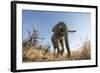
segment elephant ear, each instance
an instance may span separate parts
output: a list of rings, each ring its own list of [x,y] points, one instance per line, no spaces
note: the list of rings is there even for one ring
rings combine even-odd
[[[60,25],[59,23],[57,24],[53,27],[52,32],[56,32]]]
[[[62,26],[62,27],[65,33],[66,31],[66,34],[68,29],[67,25],[63,22],[61,22]]]

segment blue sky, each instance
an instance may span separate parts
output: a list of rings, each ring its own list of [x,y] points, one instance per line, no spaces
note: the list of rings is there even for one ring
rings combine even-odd
[[[84,13],[80,12],[82,13],[77,12],[79,13],[75,12],[57,12],[51,11],[53,12],[49,11],[43,11],[27,10],[23,10],[22,13],[23,30],[23,39],[28,36],[27,30],[30,30],[31,31],[33,26],[37,29],[38,29],[40,35],[39,36],[43,38],[46,38],[39,44],[50,44],[52,46],[51,42],[51,38],[52,34],[53,34],[52,29],[59,21],[64,21],[68,27],[68,28],[73,30],[77,30],[77,32],[73,33],[69,33],[69,41],[71,49],[75,49],[81,46],[79,45],[86,40],[86,39],[91,40],[91,15],[88,13]]]

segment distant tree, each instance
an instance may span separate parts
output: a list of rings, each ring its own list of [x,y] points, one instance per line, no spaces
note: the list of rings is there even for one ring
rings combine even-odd
[[[28,34],[27,39],[26,37],[23,41],[23,47],[26,47],[31,48],[29,47],[34,46],[38,44],[39,43],[39,39],[43,39],[45,38],[40,38],[39,35],[38,29],[37,31],[33,26],[33,31],[31,32],[28,30],[27,29]]]

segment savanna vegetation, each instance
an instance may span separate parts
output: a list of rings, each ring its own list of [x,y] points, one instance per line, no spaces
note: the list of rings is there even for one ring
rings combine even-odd
[[[52,47],[48,44],[44,45],[40,45],[39,42],[39,40],[43,40],[46,38],[43,38],[39,37],[39,32],[35,29],[33,27],[33,31],[32,32],[28,31],[27,31],[29,36],[23,40],[22,46],[23,46],[22,52],[22,56],[23,62],[42,62],[46,61],[44,62],[49,61],[57,61],[72,60],[84,60],[91,59],[91,48],[90,41],[86,41],[83,43],[82,43],[80,48],[77,49],[79,50],[71,51],[71,56],[69,57],[67,57],[67,52],[65,52],[62,56],[60,55],[54,54],[54,52],[50,50],[51,48]]]

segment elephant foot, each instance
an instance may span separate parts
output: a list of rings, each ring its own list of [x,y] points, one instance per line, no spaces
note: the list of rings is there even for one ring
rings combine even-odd
[[[61,50],[61,55],[63,55],[64,50]]]
[[[67,56],[70,57],[70,53],[69,52]]]
[[[57,55],[61,54],[59,53],[61,52],[57,52]]]

